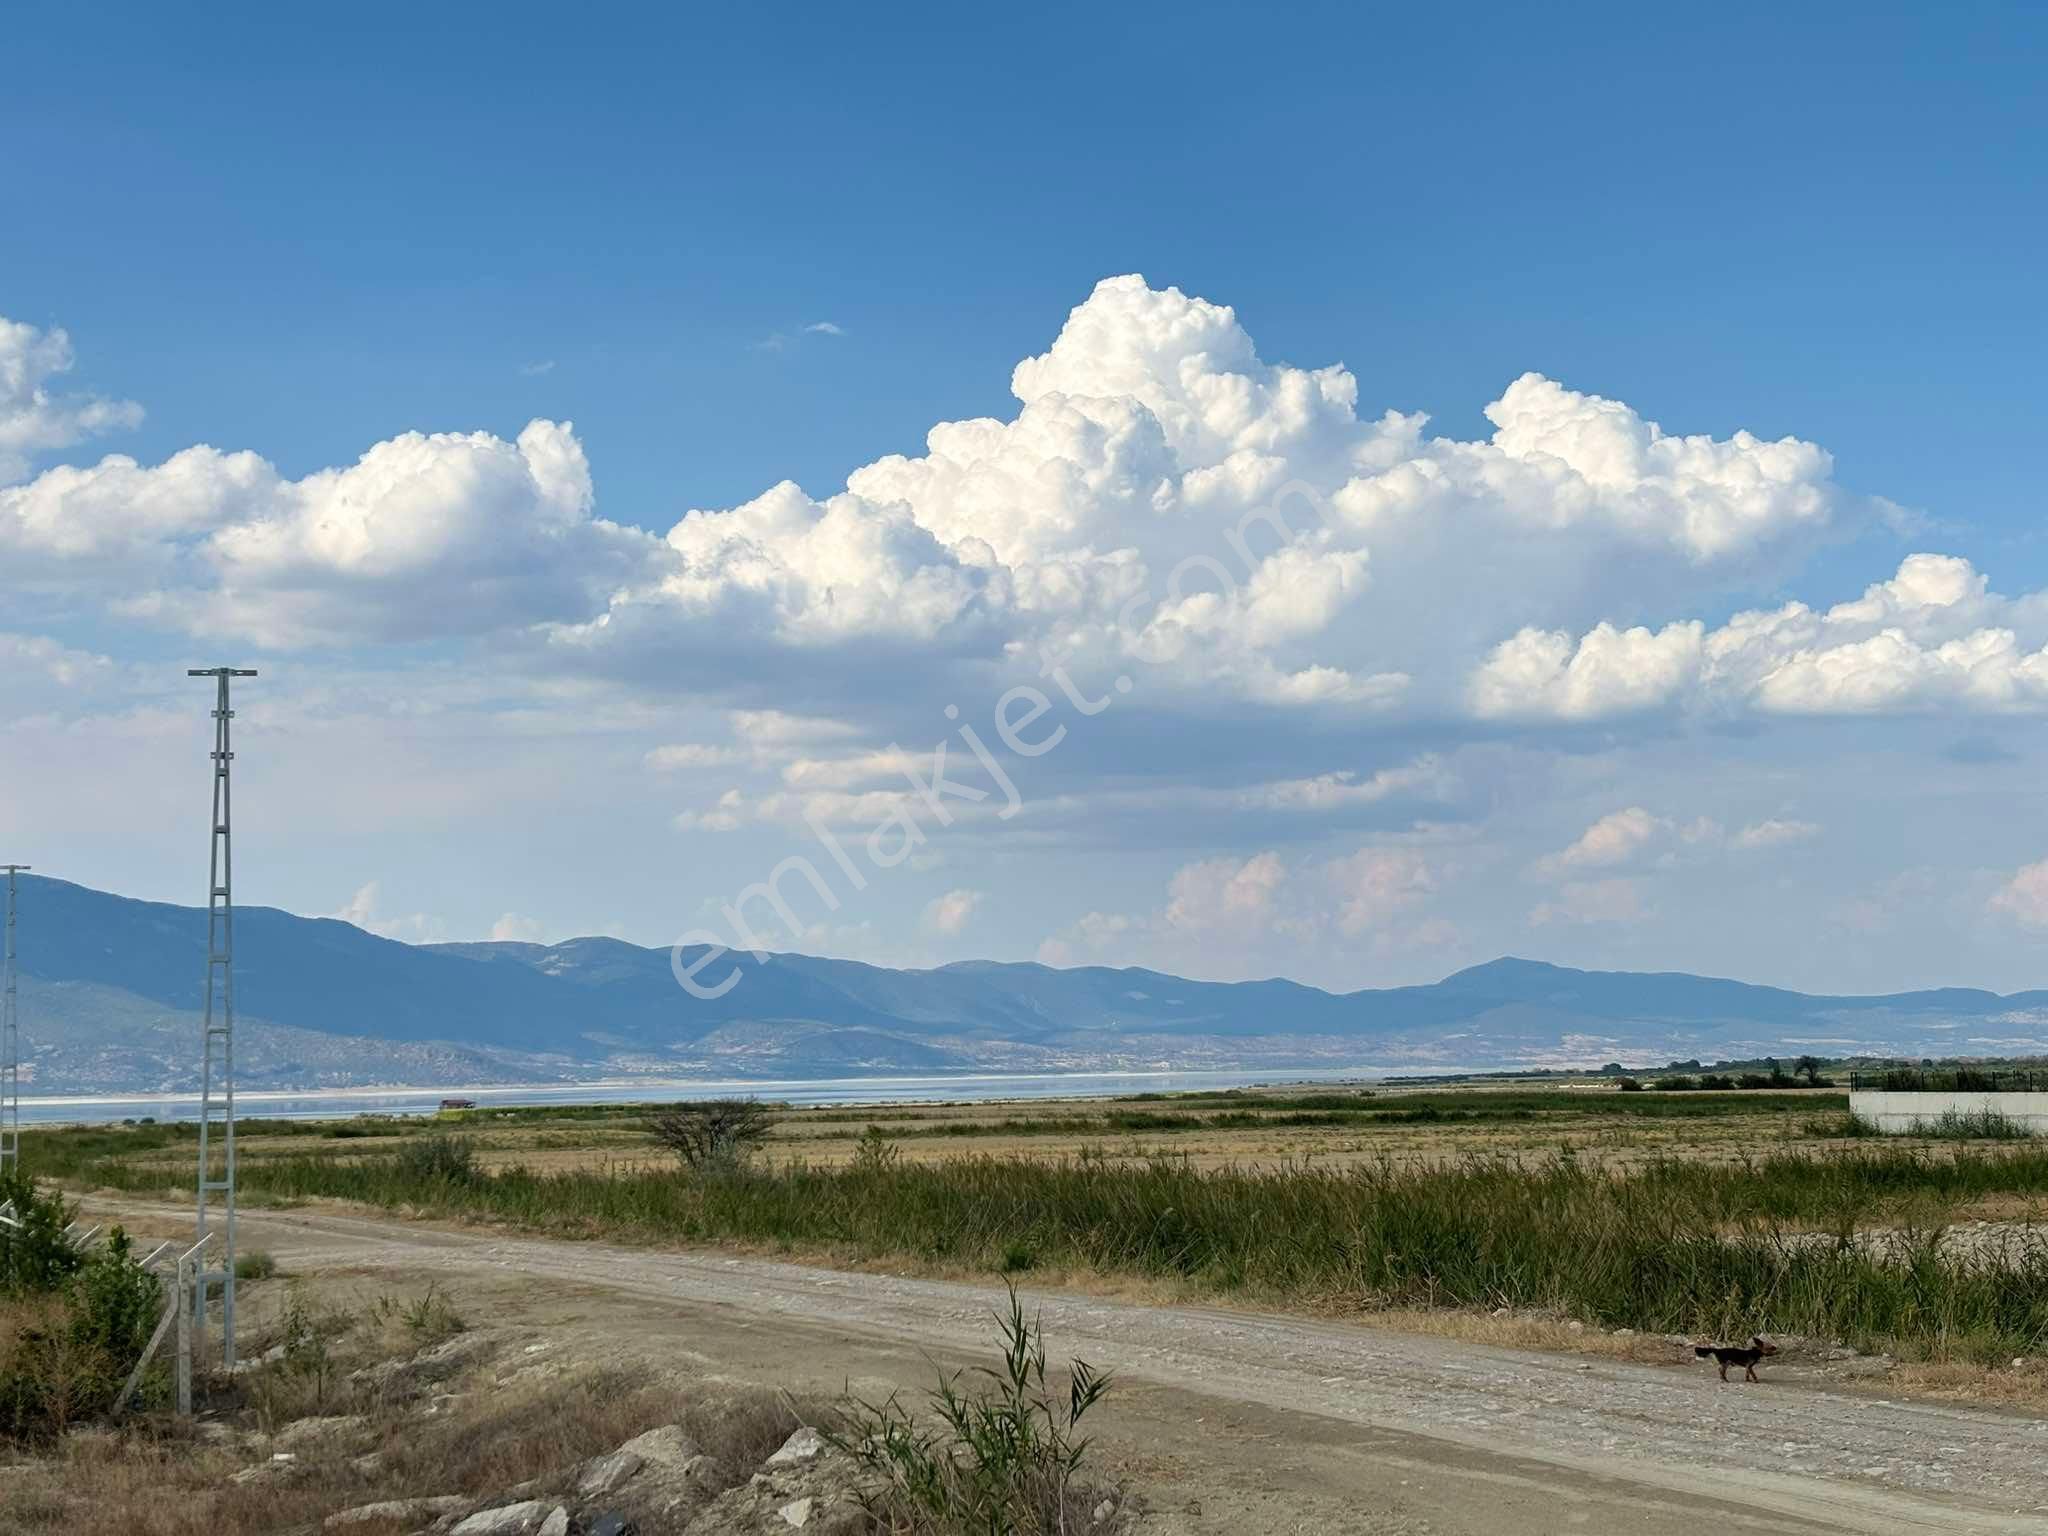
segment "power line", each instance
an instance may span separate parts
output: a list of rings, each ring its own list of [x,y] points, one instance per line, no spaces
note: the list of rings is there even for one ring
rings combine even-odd
[[[202,1347],[210,1287],[218,1281],[223,1305],[223,1368],[231,1374],[235,1363],[235,1273],[236,1169],[233,1036],[234,1017],[231,804],[231,678],[257,676],[255,670],[220,668],[189,670],[188,676],[215,678],[217,690],[210,856],[208,935],[197,1180],[197,1241],[203,1245],[209,1235],[209,1196],[218,1196],[224,1221],[221,1267],[204,1269],[203,1251],[191,1302],[195,1353]],[[211,1141],[217,1128],[222,1141],[222,1172],[214,1177]]]
[[[18,1032],[16,927],[17,875],[29,871],[29,865],[8,864],[0,866],[7,876],[4,951],[0,972],[0,1177],[19,1170],[19,1036]]]

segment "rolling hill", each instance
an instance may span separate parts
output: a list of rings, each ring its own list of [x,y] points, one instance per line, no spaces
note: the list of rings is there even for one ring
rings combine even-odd
[[[397,1082],[559,1081],[625,1075],[839,1076],[916,1071],[1057,1071],[1169,1066],[1439,1068],[1786,1054],[1988,1054],[2048,1050],[2048,991],[2004,996],[1962,988],[1869,997],[1817,996],[1688,974],[1584,972],[1511,957],[1461,971],[1435,984],[1337,994],[1284,980],[1212,984],[1146,970],[972,961],[916,972],[791,954],[771,956],[721,999],[700,1002],[675,984],[669,951],[591,937],[550,945],[507,943],[405,945],[336,921],[247,906],[236,913],[240,1077],[244,1085],[309,1088]],[[191,1086],[204,972],[204,911],[126,898],[34,875],[21,881],[21,1020],[32,1093],[173,1090]]]

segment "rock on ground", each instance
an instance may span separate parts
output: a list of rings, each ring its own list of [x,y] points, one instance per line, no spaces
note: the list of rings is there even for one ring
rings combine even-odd
[[[685,1536],[788,1536],[799,1529],[809,1536],[852,1536],[867,1529],[868,1519],[860,1497],[864,1477],[853,1459],[828,1447],[815,1429],[798,1429],[747,1483],[719,1495],[685,1529]]]
[[[450,1536],[540,1536],[556,1513],[563,1514],[561,1530],[567,1530],[567,1513],[548,1500],[528,1500],[479,1511],[456,1523]]]
[[[766,1467],[775,1467],[801,1464],[817,1457],[825,1451],[826,1443],[817,1429],[805,1425],[791,1434],[784,1444],[766,1460]]]
[[[413,1392],[450,1378],[496,1351],[502,1339],[490,1330],[458,1334],[405,1360],[384,1360],[351,1373],[349,1383],[377,1392]]]
[[[368,1428],[369,1419],[359,1414],[303,1417],[281,1426],[270,1439],[274,1451],[297,1451],[325,1440],[356,1434]]]
[[[231,1481],[238,1486],[262,1482],[286,1481],[301,1475],[305,1471],[294,1453],[279,1452],[269,1459],[238,1471],[232,1475]]]
[[[623,1448],[592,1459],[584,1463],[577,1473],[575,1484],[577,1493],[586,1498],[598,1498],[617,1491],[639,1473],[647,1463],[639,1454]]]
[[[330,1531],[346,1531],[357,1526],[404,1522],[416,1524],[443,1516],[463,1507],[470,1501],[460,1496],[430,1496],[416,1498],[380,1501],[336,1512],[323,1520],[323,1529]]]
[[[622,1445],[614,1455],[632,1455],[657,1466],[680,1469],[701,1456],[701,1449],[676,1425],[666,1425],[649,1430]]]

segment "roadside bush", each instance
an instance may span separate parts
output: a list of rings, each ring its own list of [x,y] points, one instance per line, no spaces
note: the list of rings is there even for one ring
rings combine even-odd
[[[1676,1075],[1657,1078],[1652,1085],[1655,1089],[1665,1091],[1694,1091],[1700,1086],[1696,1079],[1685,1075]]]
[[[79,1267],[80,1257],[64,1233],[72,1212],[58,1192],[41,1190],[16,1165],[0,1178],[0,1204],[11,1204],[18,1227],[0,1226],[0,1296],[9,1297],[52,1292],[60,1287]]]
[[[1007,1316],[999,1316],[1004,1352],[999,1368],[977,1368],[980,1389],[963,1386],[963,1374],[942,1375],[929,1400],[929,1419],[905,1407],[897,1396],[878,1404],[853,1400],[844,1428],[826,1432],[827,1440],[881,1479],[883,1487],[866,1501],[879,1530],[915,1536],[1047,1536],[1094,1527],[1091,1512],[1100,1495],[1075,1483],[1089,1443],[1076,1433],[1082,1419],[1105,1396],[1110,1380],[1081,1361],[1074,1362],[1063,1394],[1049,1385],[1041,1329],[1027,1318],[1013,1286]]]
[[[110,1357],[122,1363],[123,1375],[134,1366],[162,1314],[164,1302],[162,1282],[136,1260],[132,1239],[117,1227],[106,1241],[88,1255],[70,1283],[77,1337],[85,1344],[105,1350]]]
[[[403,1179],[414,1183],[459,1185],[473,1182],[480,1174],[471,1144],[464,1138],[435,1134],[409,1142],[399,1149],[393,1159],[394,1171]]]
[[[59,1290],[41,1295],[22,1295],[0,1308],[0,1439],[43,1442],[62,1434],[68,1427],[108,1412],[161,1317],[164,1301],[161,1283],[135,1260],[131,1239],[117,1227],[106,1243],[82,1259]],[[159,1381],[144,1381],[140,1394],[153,1398],[161,1390]]]
[[[1643,1090],[1643,1085],[1638,1079],[1631,1077],[1621,1077],[1617,1085],[1620,1091],[1627,1092],[1638,1092]]]

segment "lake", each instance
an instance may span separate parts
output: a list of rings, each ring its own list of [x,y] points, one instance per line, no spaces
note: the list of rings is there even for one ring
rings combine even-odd
[[[1345,1069],[1171,1070],[1059,1074],[983,1074],[775,1080],[750,1079],[652,1079],[545,1085],[401,1086],[314,1091],[262,1089],[237,1091],[237,1118],[334,1118],[362,1114],[420,1115],[434,1113],[443,1098],[470,1098],[480,1107],[539,1105],[598,1105],[744,1095],[808,1106],[1117,1096],[1140,1092],[1185,1092],[1276,1084],[1373,1081],[1386,1069],[1363,1066]],[[147,1117],[164,1120],[197,1118],[197,1094],[23,1097],[19,1103],[23,1123],[102,1123]]]

